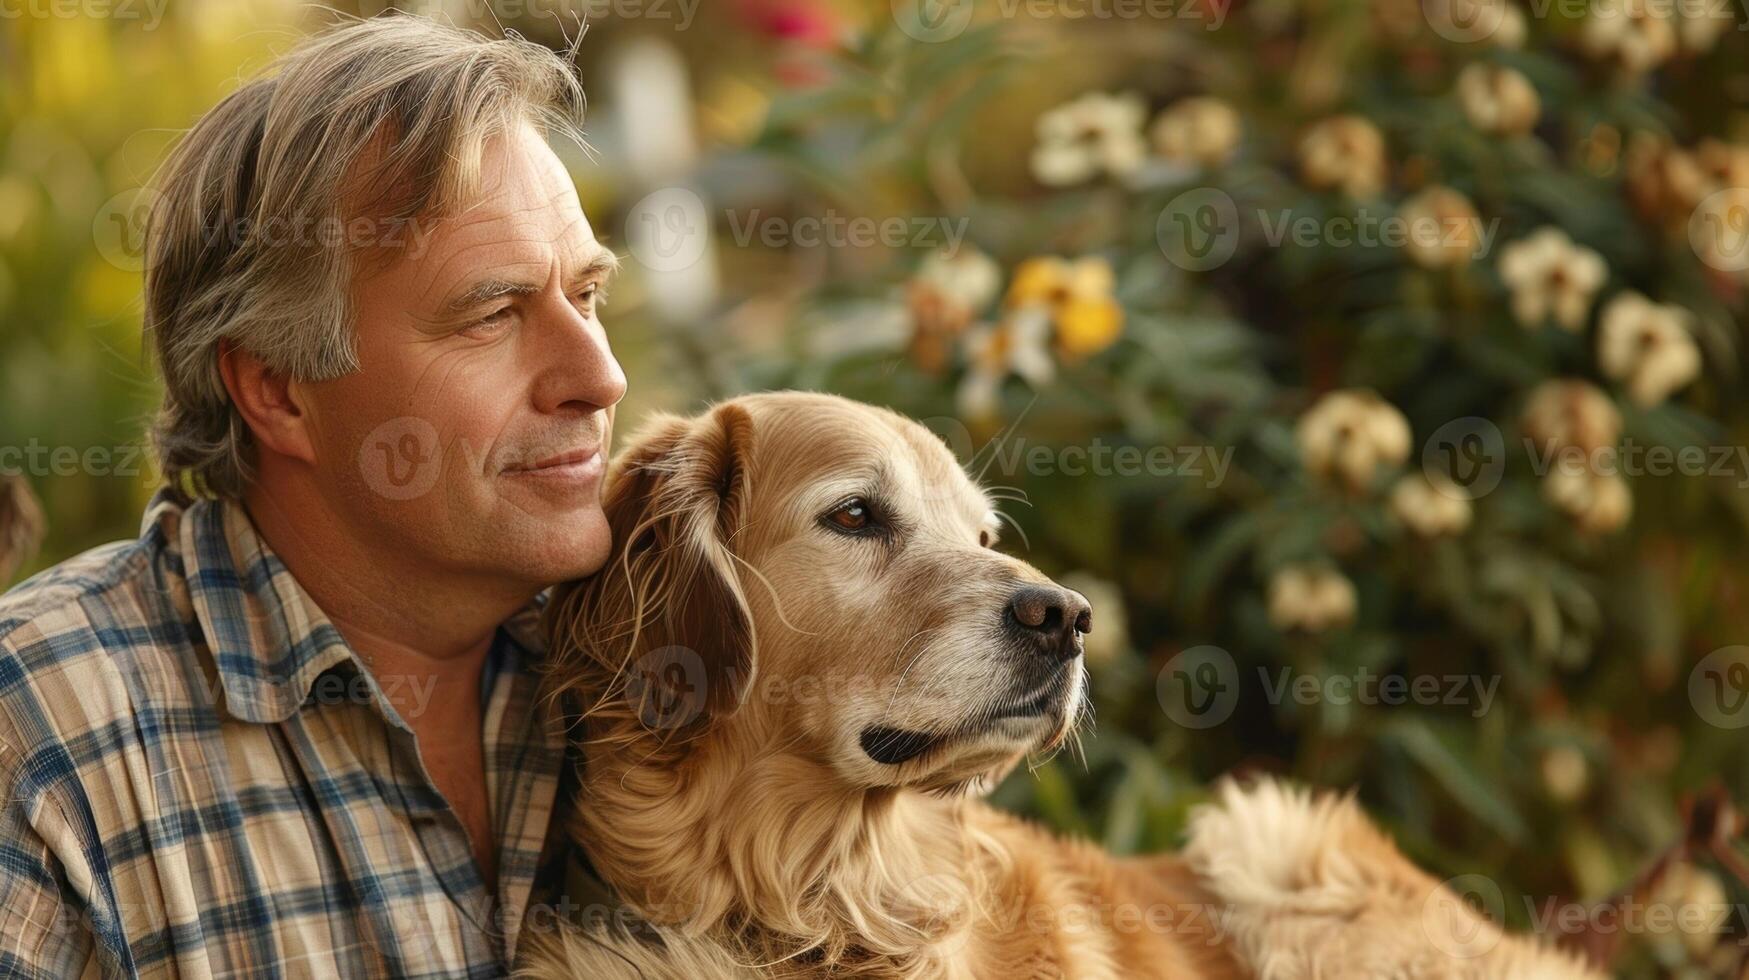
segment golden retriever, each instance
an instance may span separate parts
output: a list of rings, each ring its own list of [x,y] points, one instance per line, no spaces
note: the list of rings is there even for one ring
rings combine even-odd
[[[993,504],[931,431],[892,412],[821,394],[774,393],[732,399],[695,418],[656,417],[615,461],[604,501],[616,548],[602,572],[559,590],[549,608],[551,690],[574,712],[582,775],[565,831],[603,880],[653,928],[530,938],[522,963],[527,976],[1003,978],[1586,977],[1578,962],[1501,931],[1404,859],[1347,799],[1320,798],[1270,782],[1224,788],[1196,817],[1181,855],[1123,860],[992,809],[979,798],[1028,755],[1062,746],[1083,716],[1086,682],[1081,640],[1096,619],[1084,598],[999,550]]]

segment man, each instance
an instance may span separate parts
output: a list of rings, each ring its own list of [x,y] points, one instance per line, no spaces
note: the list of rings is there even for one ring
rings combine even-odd
[[[149,506],[139,540],[103,547],[31,579],[0,600],[0,975],[497,976],[512,962],[563,755],[562,735],[535,696],[533,622],[545,587],[598,569],[611,544],[597,496],[612,414],[626,387],[597,313],[615,259],[594,238],[570,179],[546,140],[572,138],[583,98],[567,59],[520,39],[491,40],[410,17],[346,25],[307,42],[200,119],[166,165],[148,232],[145,325],[167,387],[154,439],[168,483]]]

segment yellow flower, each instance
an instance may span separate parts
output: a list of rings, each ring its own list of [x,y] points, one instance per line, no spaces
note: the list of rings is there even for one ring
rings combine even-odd
[[[1113,295],[1114,279],[1110,265],[1102,258],[1090,257],[1069,261],[1054,256],[1029,259],[1017,269],[1006,299],[1010,311],[1041,307],[1048,311],[1052,323],[1057,350],[1064,359],[1075,360],[1104,350],[1117,340],[1123,329],[1123,310]]]

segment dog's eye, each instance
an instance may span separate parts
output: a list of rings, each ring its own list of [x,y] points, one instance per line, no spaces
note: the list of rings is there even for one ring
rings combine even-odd
[[[823,520],[835,530],[855,534],[867,532],[875,526],[875,516],[872,508],[868,502],[861,498],[851,498],[824,516]]]

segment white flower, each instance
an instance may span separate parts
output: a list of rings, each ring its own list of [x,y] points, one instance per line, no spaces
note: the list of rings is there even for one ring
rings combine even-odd
[[[1675,54],[1677,45],[1676,30],[1663,3],[1652,0],[1594,0],[1588,15],[1584,18],[1580,32],[1580,46],[1594,57],[1615,61],[1628,75],[1640,75],[1660,65]]]
[[[1446,187],[1433,186],[1404,201],[1398,208],[1398,215],[1405,226],[1404,250],[1416,264],[1429,269],[1452,267],[1470,262],[1481,245],[1480,217],[1465,195]]]
[[[1300,141],[1298,151],[1301,174],[1307,185],[1315,189],[1338,189],[1351,197],[1368,198],[1376,196],[1383,187],[1386,174],[1385,142],[1382,133],[1369,121],[1357,115],[1342,115],[1325,120],[1313,126]]]
[[[1605,281],[1607,273],[1602,257],[1592,249],[1575,245],[1561,229],[1550,226],[1542,228],[1503,249],[1499,265],[1501,278],[1511,291],[1511,309],[1518,322],[1527,328],[1538,327],[1551,317],[1562,328],[1575,332],[1582,329],[1594,297]]]
[[[1231,158],[1239,143],[1242,131],[1240,116],[1232,106],[1220,99],[1201,96],[1182,99],[1167,108],[1155,121],[1151,131],[1155,148],[1163,158],[1176,163],[1197,165],[1207,168],[1219,166]]]
[[[1646,408],[1657,405],[1697,377],[1701,367],[1701,354],[1686,324],[1690,314],[1678,306],[1651,303],[1644,295],[1632,291],[1620,294],[1607,305],[1601,314],[1598,353],[1600,367],[1606,376],[1624,383],[1632,400]]]
[[[1534,87],[1522,73],[1510,68],[1473,62],[1460,72],[1456,84],[1457,99],[1470,123],[1478,129],[1492,134],[1515,135],[1530,131],[1535,125],[1540,114],[1540,100]]]
[[[1019,376],[1035,387],[1047,386],[1054,377],[1055,365],[1050,352],[1053,324],[1049,310],[1040,306],[1014,310],[999,322],[975,328],[967,333],[965,339],[969,366],[957,392],[958,412],[969,418],[991,418],[998,414],[1001,386],[1010,374]]]
[[[1544,497],[1552,504],[1569,515],[1580,530],[1588,534],[1603,534],[1618,530],[1627,523],[1632,511],[1632,495],[1625,481],[1615,473],[1598,473],[1584,467],[1555,466],[1543,479]]]
[[[994,259],[974,247],[964,246],[951,253],[940,251],[933,253],[922,263],[913,279],[913,283],[934,293],[945,303],[973,315],[987,307],[995,298],[1001,286],[1001,269]]]
[[[1268,614],[1271,622],[1278,630],[1287,631],[1297,629],[1317,633],[1347,625],[1354,620],[1358,603],[1355,589],[1351,581],[1338,570],[1323,565],[1289,565],[1274,573],[1268,589]]]
[[[952,253],[934,252],[925,260],[907,284],[906,299],[912,322],[911,356],[925,371],[936,372],[945,368],[951,352],[953,338],[965,331],[979,314],[990,306],[1001,286],[1001,270],[995,261],[977,249],[965,246]]]
[[[1103,173],[1123,178],[1137,170],[1146,158],[1146,145],[1141,133],[1146,108],[1135,94],[1114,95],[1091,93],[1043,114],[1037,122],[1037,142],[1032,157],[1032,171],[1037,180],[1049,186],[1067,186],[1094,179]]]
[[[1543,382],[1527,398],[1522,423],[1526,437],[1548,454],[1570,447],[1580,449],[1588,458],[1599,450],[1617,445],[1622,427],[1622,418],[1613,401],[1597,387],[1585,381],[1566,379]]]
[[[1394,487],[1390,497],[1390,512],[1414,533],[1427,538],[1459,534],[1469,526],[1472,518],[1472,508],[1470,500],[1441,476],[1437,484],[1425,474],[1413,474],[1403,478]]]
[[[1314,477],[1321,479],[1335,478],[1353,492],[1369,487],[1379,467],[1401,465],[1409,456],[1411,436],[1409,424],[1401,412],[1370,390],[1352,389],[1327,393],[1300,417],[1296,427],[1296,439],[1303,464]]]
[[[1589,782],[1589,766],[1583,754],[1573,747],[1563,745],[1550,749],[1543,754],[1541,761],[1543,782],[1551,797],[1562,802],[1572,802],[1583,794]]]

